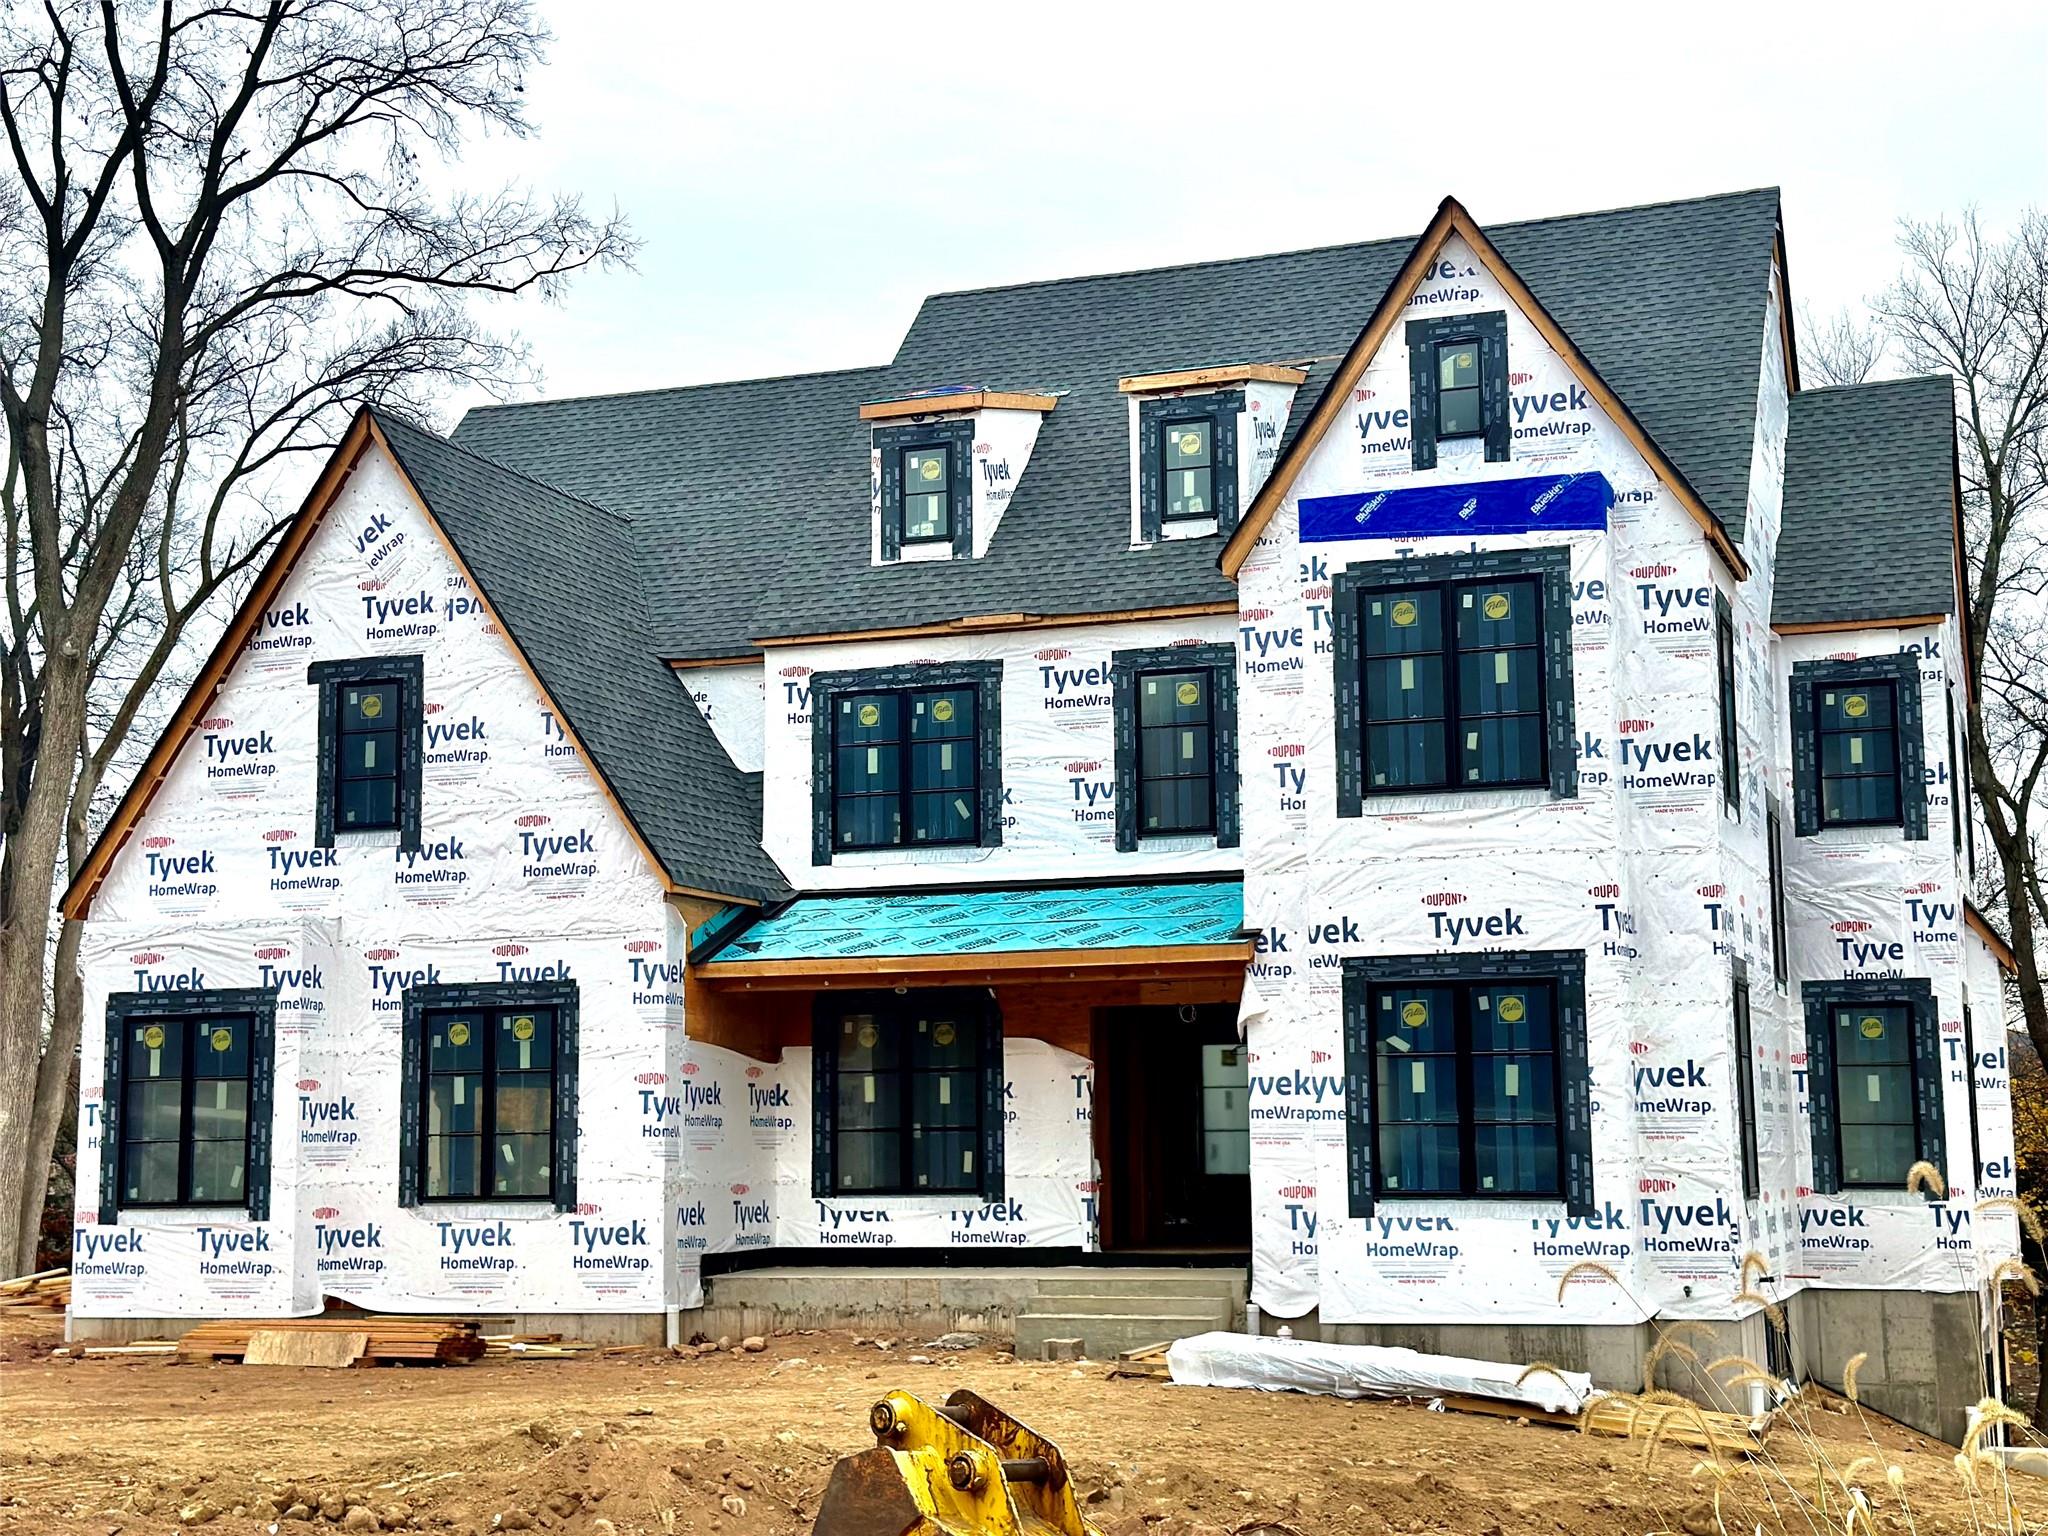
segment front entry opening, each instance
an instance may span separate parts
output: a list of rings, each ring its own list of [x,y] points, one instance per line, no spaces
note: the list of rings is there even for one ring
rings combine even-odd
[[[1102,1247],[1106,1252],[1242,1250],[1250,1244],[1249,1137],[1246,1055],[1239,1040],[1235,1004],[1107,1008],[1096,1011],[1094,1033],[1096,1150],[1104,1181],[1099,1206]]]

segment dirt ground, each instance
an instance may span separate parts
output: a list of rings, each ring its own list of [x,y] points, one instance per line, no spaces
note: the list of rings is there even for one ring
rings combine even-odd
[[[1987,1470],[1975,1501],[1965,1494],[1949,1448],[1886,1421],[1819,1406],[1771,1436],[1768,1458],[1716,1478],[1696,1451],[1396,1403],[1190,1388],[1107,1377],[1105,1366],[1017,1363],[986,1349],[944,1354],[901,1339],[886,1351],[842,1333],[775,1336],[763,1353],[674,1356],[664,1350],[580,1358],[342,1371],[52,1358],[60,1333],[54,1316],[0,1313],[0,1532],[133,1536],[203,1525],[211,1533],[402,1529],[463,1535],[529,1529],[584,1536],[713,1531],[781,1536],[807,1531],[836,1457],[872,1445],[865,1412],[880,1394],[899,1387],[933,1400],[969,1385],[1052,1439],[1066,1452],[1091,1521],[1111,1536],[1318,1536],[1322,1533],[1455,1532],[1477,1536],[1673,1532],[1692,1536],[1842,1529],[1847,1499],[1833,1483],[1825,1518],[1813,1512],[1816,1451],[1839,1472],[1864,1456],[1883,1456],[1852,1474],[1871,1498],[1871,1536],[2007,1527],[1998,1503],[2005,1479]],[[2048,1481],[2012,1479],[2028,1526],[2048,1515]],[[1901,1468],[1910,1517],[1884,1476],[1886,1463]],[[317,1512],[311,1525],[275,1517],[299,1501]]]

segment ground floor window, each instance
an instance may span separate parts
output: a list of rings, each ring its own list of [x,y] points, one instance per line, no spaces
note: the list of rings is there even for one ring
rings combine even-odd
[[[1903,1189],[1915,1162],[1929,1162],[1947,1177],[1942,1092],[1944,1080],[1939,1025],[1930,985],[1924,978],[1802,983],[1808,1050],[1807,1082],[1816,1192],[1834,1193],[1851,1188]]]
[[[993,1001],[984,990],[933,989],[900,993],[863,993],[818,999],[814,1024],[814,1185],[817,1195],[964,1193],[994,1195],[1001,1187],[1001,1032]]]
[[[267,1217],[274,993],[239,989],[115,995],[109,999],[102,1123],[102,1221],[115,1222],[122,1207],[239,1207]]]
[[[406,994],[402,1059],[406,1095],[401,1114],[401,1205],[443,1200],[549,1202],[562,1209],[574,1204],[578,999],[575,983],[545,983],[529,986],[441,985],[410,988]]]
[[[1591,1202],[1590,1116],[1582,952],[1551,951],[1509,955],[1378,957],[1346,961],[1345,992],[1351,1206],[1354,1214],[1366,1214],[1376,1198],[1565,1198],[1576,1207]]]

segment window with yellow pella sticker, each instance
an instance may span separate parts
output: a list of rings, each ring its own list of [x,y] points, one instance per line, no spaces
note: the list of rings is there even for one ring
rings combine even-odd
[[[1896,653],[1854,660],[1798,663],[1792,670],[1790,701],[1797,836],[1807,837],[1830,830],[1900,828],[1908,841],[1928,837],[1920,683],[1917,664],[1910,655]]]

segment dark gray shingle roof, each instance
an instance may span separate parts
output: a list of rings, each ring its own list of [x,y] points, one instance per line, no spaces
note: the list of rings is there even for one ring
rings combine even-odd
[[[1234,587],[1216,570],[1217,540],[1176,541],[1129,549],[1127,412],[1118,377],[1208,363],[1336,358],[1356,339],[1414,242],[1411,238],[935,296],[926,301],[889,367],[473,410],[456,429],[460,444],[634,518],[654,650],[674,658],[746,654],[754,637],[867,629],[991,612],[1075,613],[1234,600]],[[1735,536],[1741,536],[1779,196],[1766,190],[1488,228],[1497,247]],[[987,556],[979,561],[870,566],[869,434],[857,404],[956,383],[1061,391]],[[1317,369],[1296,402],[1297,424],[1328,385],[1329,368]]]
[[[635,545],[627,519],[480,457],[381,411],[375,418],[408,475],[641,833],[678,883],[726,895],[762,899],[778,898],[788,888],[760,844],[760,779],[737,771],[674,673],[646,643],[646,606],[635,575],[646,553]]]
[[[1953,613],[1956,605],[1954,527],[1954,386],[1944,375],[1802,391],[1791,398],[1782,524],[1778,545],[1772,619],[1778,625]]]

